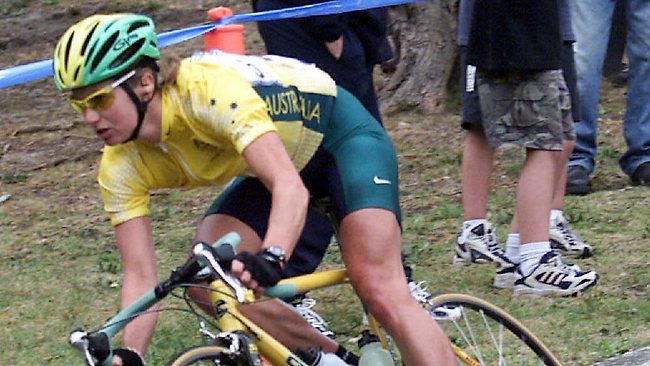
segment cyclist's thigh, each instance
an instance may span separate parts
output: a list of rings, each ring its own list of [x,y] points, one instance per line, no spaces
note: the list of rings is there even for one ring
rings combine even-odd
[[[399,187],[396,155],[389,137],[364,107],[352,96],[344,90],[340,89],[335,104],[330,123],[333,133],[327,136],[323,144],[331,158],[327,171],[329,186],[329,196],[336,210],[337,219],[341,220],[348,214],[357,210],[365,208],[384,208],[394,213],[399,219],[400,215],[398,196]]]
[[[271,195],[263,184],[257,178],[244,177],[234,179],[228,186],[214,201],[207,211],[197,231],[197,239],[205,241],[215,240],[230,231],[238,232],[242,238],[241,243],[260,243],[266,232],[271,202]]]

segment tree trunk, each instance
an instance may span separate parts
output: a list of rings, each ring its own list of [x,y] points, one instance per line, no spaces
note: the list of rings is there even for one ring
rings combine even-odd
[[[458,0],[437,0],[402,6],[392,8],[390,12],[390,35],[394,45],[396,66],[389,79],[383,82],[379,92],[379,101],[382,112],[388,114],[402,110],[415,108],[424,114],[440,113],[445,110],[445,98],[457,55],[456,32]]]

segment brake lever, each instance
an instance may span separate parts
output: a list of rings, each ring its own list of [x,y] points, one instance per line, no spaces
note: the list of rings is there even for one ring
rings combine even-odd
[[[86,331],[79,329],[73,331],[70,335],[69,339],[69,343],[75,348],[79,350],[83,355],[88,366],[96,366],[96,365],[91,354],[90,355],[89,346],[88,334]]]
[[[203,243],[199,242],[193,247],[193,254],[205,259],[208,263],[209,267],[213,269],[216,273],[235,293],[236,298],[241,304],[245,298],[245,293],[243,287],[237,278],[225,272],[219,263],[215,258],[212,252],[212,248]]]

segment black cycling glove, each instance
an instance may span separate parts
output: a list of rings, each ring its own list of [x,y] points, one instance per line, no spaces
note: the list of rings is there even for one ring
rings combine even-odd
[[[142,357],[135,351],[131,349],[125,348],[119,348],[113,350],[113,355],[120,357],[124,366],[145,366],[145,363]]]
[[[273,286],[284,277],[284,272],[283,272],[280,260],[276,260],[266,254],[263,250],[255,255],[247,252],[238,253],[235,258],[244,264],[245,268],[251,275],[253,279],[257,281],[260,286],[265,287],[269,287]]]

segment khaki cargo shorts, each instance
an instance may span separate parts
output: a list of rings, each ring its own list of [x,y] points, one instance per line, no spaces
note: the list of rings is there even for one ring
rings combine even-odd
[[[478,83],[479,99],[484,121],[484,128],[487,141],[492,148],[512,145],[526,148],[542,150],[562,150],[564,140],[575,140],[575,132],[571,112],[571,103],[568,89],[561,70],[552,70],[537,72],[517,72],[501,74],[498,77],[479,73]]]

